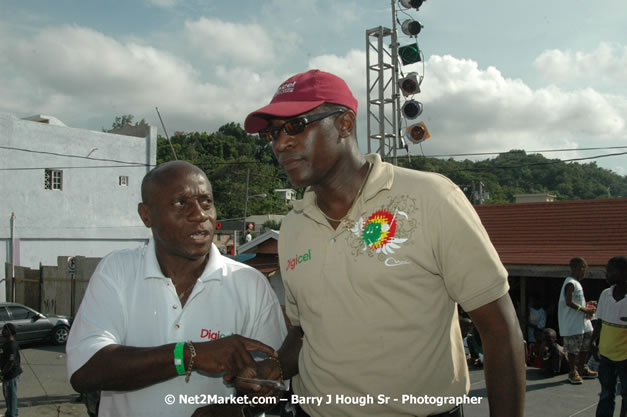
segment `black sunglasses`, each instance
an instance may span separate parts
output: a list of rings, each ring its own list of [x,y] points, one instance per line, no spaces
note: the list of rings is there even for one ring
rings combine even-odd
[[[344,113],[346,109],[338,109],[327,112],[319,113],[300,117],[289,120],[284,123],[281,126],[268,128],[259,131],[259,136],[269,142],[278,139],[281,131],[290,136],[298,134],[303,132],[308,124],[325,118],[338,113]]]

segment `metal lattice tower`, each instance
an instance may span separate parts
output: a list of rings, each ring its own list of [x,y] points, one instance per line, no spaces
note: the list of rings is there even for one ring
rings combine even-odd
[[[366,31],[367,95],[367,111],[368,153],[372,152],[374,147],[383,159],[391,160],[393,164],[397,165],[397,151],[399,147],[400,105],[400,99],[398,83],[398,49],[396,25],[396,19],[393,18],[393,28],[391,29],[380,26]],[[395,16],[395,0],[392,0],[392,15]],[[371,62],[371,57],[376,57],[376,62]]]

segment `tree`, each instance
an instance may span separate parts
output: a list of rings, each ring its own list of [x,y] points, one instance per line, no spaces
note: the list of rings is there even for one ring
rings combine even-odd
[[[264,228],[261,230],[280,230],[281,224],[281,222],[279,221],[269,220],[265,222],[264,222],[262,226]]]
[[[126,114],[128,115],[116,116],[110,130],[118,129],[127,125],[132,125],[136,126],[143,125],[147,125],[147,122],[142,118],[139,122],[133,123],[134,116],[131,114]],[[108,131],[103,128],[102,127],[102,131],[104,132]]]
[[[117,116],[114,121],[112,125],[112,129],[115,129],[120,128],[127,125],[132,124],[134,117],[133,115],[129,114],[127,115]]]
[[[584,164],[563,162],[558,159],[548,159],[538,153],[529,155],[523,150],[512,150],[494,158],[479,161],[429,158],[425,157],[399,158],[399,165],[411,169],[440,173],[448,177],[461,188],[465,190],[470,200],[474,183],[476,189],[480,181],[484,184],[483,189],[491,194],[484,204],[505,203],[513,202],[515,194],[546,192],[555,193],[558,200],[588,199],[627,196],[627,178],[608,170],[597,167],[595,163]],[[293,188],[274,156],[270,145],[255,135],[248,135],[238,123],[227,123],[212,133],[203,132],[177,133],[170,139],[179,159],[189,161],[204,170],[212,184],[219,219],[243,218],[246,195],[246,177],[249,169],[248,196],[267,194],[266,198],[248,198],[247,215],[288,213],[289,206],[274,193],[274,189]],[[157,164],[174,159],[166,139],[159,135],[157,147]],[[132,122],[132,115],[119,116],[114,123]],[[296,188],[297,194],[302,199],[304,188]]]

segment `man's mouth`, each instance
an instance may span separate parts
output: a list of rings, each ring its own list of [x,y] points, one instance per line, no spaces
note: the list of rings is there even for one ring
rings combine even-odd
[[[196,232],[189,235],[193,240],[202,240],[206,239],[207,236],[209,236],[209,232],[207,231],[198,231],[200,232]]]
[[[286,159],[282,159],[280,163],[285,170],[289,170],[297,166],[303,162],[303,160],[298,158],[284,158]]]

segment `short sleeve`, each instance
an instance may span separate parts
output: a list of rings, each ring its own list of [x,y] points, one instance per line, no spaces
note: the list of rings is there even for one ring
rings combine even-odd
[[[125,316],[125,307],[120,296],[123,292],[116,283],[115,276],[115,260],[105,256],[98,266],[90,280],[76,317],[72,325],[66,348],[68,373],[70,377],[79,369],[97,352],[109,344],[122,344],[126,325]]]
[[[478,215],[464,194],[458,187],[454,187],[445,196],[433,214],[437,221],[430,221],[432,238],[435,257],[440,269],[447,290],[452,299],[458,302],[465,311],[472,311],[497,299],[506,294],[509,288],[507,280],[507,272],[500,260]]]
[[[256,294],[257,298],[256,305],[261,307],[254,320],[254,324],[248,337],[258,340],[272,347],[276,350],[279,349],[287,333],[284,317],[277,297],[265,277],[259,274]]]

